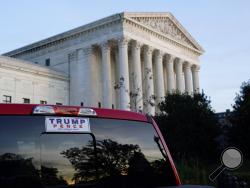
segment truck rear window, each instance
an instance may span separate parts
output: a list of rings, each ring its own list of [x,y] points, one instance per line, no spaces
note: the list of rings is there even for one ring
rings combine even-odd
[[[175,177],[157,134],[152,125],[148,123],[124,120],[106,119],[98,118],[88,118],[90,131],[83,132],[71,131],[46,131],[45,121],[47,117],[41,116],[0,116],[0,187],[87,187],[91,188],[114,187],[123,187],[127,188],[134,187],[154,187],[175,185]]]

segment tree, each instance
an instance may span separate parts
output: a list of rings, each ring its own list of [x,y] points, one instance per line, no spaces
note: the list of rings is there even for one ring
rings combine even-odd
[[[86,181],[90,181],[96,178],[97,175],[100,178],[111,176],[115,176],[125,174],[127,174],[128,169],[129,159],[137,153],[142,153],[138,145],[126,144],[121,144],[117,142],[110,139],[105,139],[100,141],[97,140],[96,145],[96,151],[94,148],[94,142],[90,140],[86,147],[78,148],[71,148],[65,151],[61,152],[62,155],[68,159],[75,169],[76,173],[75,173],[73,178],[77,183]]]
[[[244,156],[249,157],[250,157],[250,152],[249,148],[250,144],[250,96],[250,79],[248,82],[244,82],[241,87],[240,89],[240,93],[236,95],[235,102],[233,106],[233,112],[232,112],[230,120],[232,124],[232,127],[229,132],[229,138],[230,142],[233,146],[237,147],[243,152]]]
[[[65,181],[62,176],[59,176],[58,178],[58,169],[56,168],[51,167],[47,167],[42,165],[41,168],[40,172],[41,176],[41,180],[45,186],[46,185],[50,186],[57,185],[67,185],[66,179]]]
[[[187,158],[203,159],[208,161],[216,157],[217,149],[216,137],[218,136],[219,132],[219,127],[216,120],[215,115],[211,107],[210,102],[207,97],[204,93],[190,95],[186,93],[172,93],[174,94],[169,94],[165,97],[165,101],[159,104],[159,106],[161,113],[155,117],[161,129],[171,151],[176,157]]]
[[[140,97],[139,98],[139,93],[143,93],[145,91],[149,90],[150,88],[149,84],[147,82],[148,79],[151,80],[153,79],[153,75],[152,70],[153,69],[145,68],[145,75],[142,80],[142,84],[135,83],[134,80],[138,79],[137,78],[137,76],[133,71],[130,75],[132,81],[133,80],[131,83],[131,91],[125,89],[125,93],[126,92],[129,93],[130,98],[130,102],[127,106],[133,110],[131,111],[135,111],[142,112],[143,106],[145,112],[148,113],[147,111],[147,107],[150,106],[155,106],[156,100],[156,96],[152,94],[152,95],[149,96],[143,95]],[[124,89],[125,88],[124,81],[124,77],[120,77],[118,83],[115,83],[114,88],[116,90]],[[142,102],[142,106],[140,105]]]
[[[16,154],[12,153],[5,153],[1,155],[0,156],[0,187],[17,187],[34,188],[32,187],[40,188],[44,187],[41,182],[41,180],[39,176],[39,170],[37,170],[33,164],[32,160],[34,159],[30,158],[25,158],[21,155]]]

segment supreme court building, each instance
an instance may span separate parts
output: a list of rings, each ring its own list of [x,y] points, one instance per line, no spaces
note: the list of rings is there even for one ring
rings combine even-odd
[[[140,111],[147,113],[154,114],[157,110],[157,104],[163,99],[166,94],[175,91],[191,93],[195,92],[199,92],[199,68],[200,70],[199,56],[204,52],[202,48],[195,40],[174,17],[171,13],[160,13],[156,12],[152,13],[129,13],[125,12],[110,16],[88,24],[57,35],[23,47],[4,54],[2,55],[27,61],[32,62],[34,68],[44,69],[45,68],[50,70],[50,79],[53,79],[53,74],[57,81],[53,82],[52,86],[42,90],[49,93],[50,88],[58,87],[57,82],[64,86],[63,95],[60,99],[60,103],[67,105],[80,105],[98,107]],[[62,95],[55,90],[54,95]],[[48,103],[56,103],[52,98]]]

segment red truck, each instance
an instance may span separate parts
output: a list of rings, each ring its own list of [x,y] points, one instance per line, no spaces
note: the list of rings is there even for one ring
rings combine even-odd
[[[22,104],[0,104],[0,188],[7,188],[11,187],[20,188],[28,188],[51,187],[56,188],[73,187],[96,188],[152,188],[175,187],[201,187],[199,186],[186,186],[182,185],[172,158],[158,126],[152,118],[146,115],[127,111],[84,107]]]

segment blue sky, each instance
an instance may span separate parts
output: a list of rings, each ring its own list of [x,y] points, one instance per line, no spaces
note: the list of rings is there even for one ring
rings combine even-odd
[[[0,10],[0,54],[65,31],[85,24],[110,15],[116,13],[126,11],[145,11],[152,12],[157,11],[171,12],[200,44],[206,50],[200,59],[201,63],[200,84],[204,91],[212,99],[212,107],[218,112],[230,109],[236,95],[242,82],[250,79],[250,0],[147,0],[93,0],[89,1],[85,0],[17,0],[0,1],[1,12]]]

